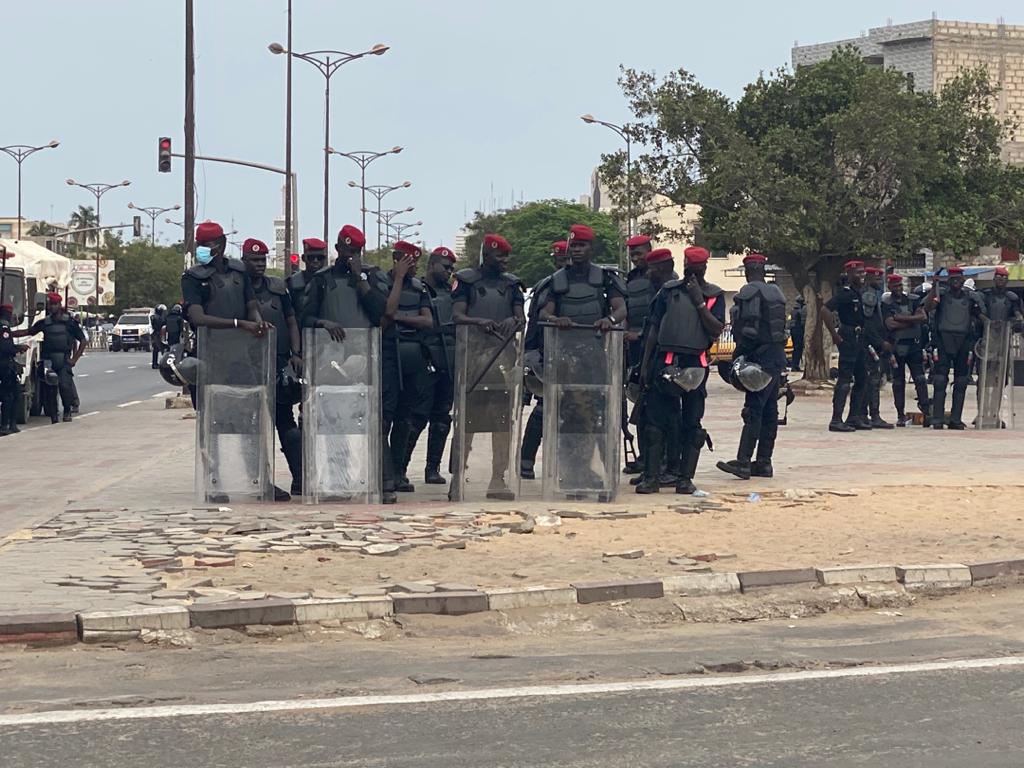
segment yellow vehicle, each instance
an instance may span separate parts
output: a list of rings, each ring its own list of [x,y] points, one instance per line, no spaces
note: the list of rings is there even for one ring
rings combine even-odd
[[[712,346],[709,352],[709,359],[711,363],[716,363],[722,360],[731,360],[735,349],[736,344],[732,332],[731,324],[726,324],[721,334]],[[787,337],[785,348],[785,352],[787,359],[792,359],[793,346],[792,337]]]

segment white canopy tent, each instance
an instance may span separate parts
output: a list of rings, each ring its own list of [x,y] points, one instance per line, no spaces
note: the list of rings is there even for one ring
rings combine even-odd
[[[71,260],[32,241],[4,239],[0,238],[0,244],[6,248],[8,257],[6,264],[7,268],[20,268],[24,270],[26,277],[36,277],[39,291],[54,285],[60,293],[69,285],[71,274]]]

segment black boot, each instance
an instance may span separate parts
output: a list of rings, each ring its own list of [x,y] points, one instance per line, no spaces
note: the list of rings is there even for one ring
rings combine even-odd
[[[760,430],[760,424],[745,423],[741,432],[737,455],[735,460],[717,462],[716,467],[743,480],[748,480],[751,476],[751,458],[758,440],[758,434]]]
[[[935,429],[943,429],[945,422],[945,410],[946,388],[948,381],[947,377],[936,376],[934,380],[934,388],[932,402],[931,427]]]
[[[644,429],[645,437],[644,470],[635,489],[637,494],[653,494],[659,492],[661,485],[659,478],[665,443],[662,430],[649,426]]]
[[[950,418],[948,428],[955,430],[963,430],[967,427],[962,420],[962,416],[966,398],[966,382],[962,383],[954,381]]]
[[[442,485],[448,483],[439,471],[439,466],[427,465],[424,474],[424,482],[427,484],[431,484]]]
[[[829,431],[834,432],[854,432],[855,428],[844,423],[843,416],[852,386],[850,382],[841,382],[836,384],[833,396],[833,411],[831,420],[829,424]]]
[[[677,494],[693,494],[697,489],[693,480],[699,460],[700,453],[705,443],[708,433],[699,426],[689,434],[681,438],[683,451],[681,456],[678,475],[675,490]]]
[[[63,422],[72,422],[73,418],[70,409],[64,410],[63,418]]]
[[[537,405],[531,412],[524,429],[521,452],[521,478],[526,479],[535,479],[534,467],[537,454],[542,440],[543,426],[543,413],[541,405]]]

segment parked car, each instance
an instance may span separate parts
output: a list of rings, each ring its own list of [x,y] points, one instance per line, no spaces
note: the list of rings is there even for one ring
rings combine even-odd
[[[108,336],[108,349],[113,352],[135,350],[149,351],[151,347],[151,331],[150,316],[153,311],[149,308],[131,308],[125,310],[116,323]]]

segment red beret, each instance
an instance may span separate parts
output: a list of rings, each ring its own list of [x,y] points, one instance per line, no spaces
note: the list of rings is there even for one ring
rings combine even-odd
[[[651,245],[651,236],[640,234],[629,238],[626,242],[626,247],[631,248],[643,245]]]
[[[206,221],[201,223],[196,227],[195,240],[198,243],[207,243],[224,236],[224,232],[222,228],[218,223],[211,221]]]
[[[865,273],[869,275],[883,275],[885,270],[879,267],[871,266],[866,266],[865,269]]]
[[[499,235],[495,234],[485,234],[483,240],[483,248],[486,250],[497,250],[504,253],[511,253],[512,248],[506,239]]]
[[[448,248],[443,246],[435,248],[432,252],[433,255],[437,255],[447,260],[452,263],[455,263],[456,259],[456,254]]]
[[[963,267],[956,265],[948,268],[947,272],[949,276],[959,275],[963,275]]]
[[[562,254],[566,253],[568,245],[567,241],[563,240],[553,242],[552,247],[552,252],[556,254]]]
[[[742,262],[744,265],[751,264],[757,264],[761,265],[766,264],[768,258],[764,255],[756,252],[750,252],[743,258]]]
[[[349,224],[345,224],[341,229],[338,234],[337,244],[349,245],[361,248],[365,246],[366,240],[364,233],[358,228]]]
[[[671,250],[667,248],[657,248],[659,249],[654,249],[647,253],[645,257],[645,262],[649,265],[673,260]]]
[[[684,256],[686,264],[706,264],[710,256],[708,250],[699,246],[689,246],[684,251]]]
[[[47,295],[47,299],[48,303],[58,304],[62,304],[62,298],[60,294],[55,292],[49,292]]]
[[[303,239],[302,243],[304,252],[317,251],[322,251],[326,252],[327,248],[327,244],[319,238],[312,237],[310,238]]]
[[[0,311],[13,312],[13,305],[9,303],[0,304]]]
[[[243,242],[242,250],[243,254],[263,254],[265,255],[269,253],[268,246],[263,242],[257,239],[249,238]]]
[[[569,240],[593,241],[595,237],[593,229],[587,225],[575,224],[570,227]]]
[[[418,246],[403,240],[400,240],[393,244],[393,251],[413,256],[418,258],[421,252]]]
[[[903,283],[903,277],[900,275],[894,273],[887,276],[887,282],[891,284],[899,283]]]
[[[995,269],[995,275],[998,276],[1009,277],[1009,272],[1006,267],[1000,266]]]
[[[844,265],[844,270],[859,269],[864,267],[863,261],[857,260],[849,260]]]

